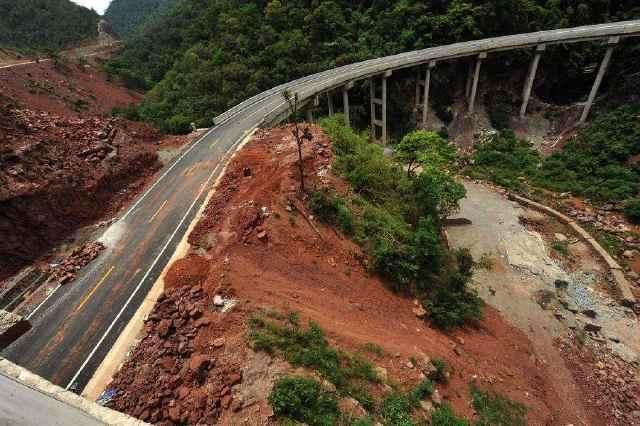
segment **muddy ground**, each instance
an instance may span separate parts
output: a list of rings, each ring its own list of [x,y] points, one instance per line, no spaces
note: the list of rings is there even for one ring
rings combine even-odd
[[[627,425],[640,423],[640,385],[638,381],[640,354],[640,330],[637,319],[632,310],[617,303],[609,281],[607,267],[590,247],[571,233],[569,228],[538,212],[520,207],[494,188],[479,183],[465,182],[467,197],[462,201],[459,216],[471,220],[471,225],[452,227],[446,231],[453,247],[469,247],[475,259],[484,258],[489,267],[476,273],[473,282],[482,298],[529,337],[536,355],[554,374],[553,385],[566,411],[574,412],[580,424]]]
[[[443,358],[452,370],[450,382],[437,390],[459,415],[473,419],[475,414],[470,403],[469,385],[473,380],[527,406],[529,424],[583,424],[582,419],[589,418],[582,406],[566,402],[566,392],[558,387],[555,366],[539,355],[525,332],[512,324],[490,305],[486,307],[484,320],[476,327],[445,334],[415,316],[413,300],[395,294],[361,264],[362,254],[359,248],[340,233],[313,220],[296,193],[295,146],[287,128],[262,131],[234,158],[198,225],[190,235],[191,253],[174,264],[167,275],[165,296],[146,322],[146,332],[110,386],[118,392],[110,406],[150,422],[161,424],[193,423],[252,424],[273,424],[272,413],[265,399],[273,380],[291,367],[252,352],[246,343],[247,320],[252,313],[264,308],[299,312],[302,320],[313,319],[325,330],[332,344],[355,353],[368,343],[375,343],[384,349],[383,355],[367,355],[375,365],[386,369],[388,377],[407,387],[419,381],[419,372],[407,364],[410,357],[424,355]],[[344,190],[346,185],[330,174],[330,141],[315,127],[313,143],[305,148],[305,168],[310,185],[329,186]],[[213,305],[216,294],[239,301],[236,306],[224,313]],[[572,391],[577,401],[582,399],[577,389]]]

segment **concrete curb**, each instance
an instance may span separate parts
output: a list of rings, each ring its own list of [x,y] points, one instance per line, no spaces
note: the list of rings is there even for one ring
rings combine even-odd
[[[593,248],[608,266],[611,271],[612,277],[620,296],[620,304],[624,306],[633,308],[637,301],[631,290],[631,286],[625,277],[622,268],[596,240],[574,220],[552,208],[518,195],[509,192],[508,198],[539,211],[551,215],[567,225]]]
[[[53,384],[41,377],[3,358],[0,358],[0,374],[11,379],[25,387],[42,394],[43,398],[51,398],[69,407],[69,409],[75,409],[84,413],[89,417],[95,420],[97,425],[101,423],[110,425],[137,426],[147,425],[148,424],[129,416],[105,407],[101,406],[82,397]],[[30,407],[23,407],[28,411]]]

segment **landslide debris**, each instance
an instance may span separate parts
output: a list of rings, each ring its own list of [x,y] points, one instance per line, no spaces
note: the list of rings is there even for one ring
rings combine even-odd
[[[529,408],[528,419],[532,424],[571,423],[577,420],[564,412],[551,383],[554,376],[535,355],[525,335],[505,322],[497,312],[488,307],[477,328],[445,334],[416,317],[414,301],[394,293],[364,265],[363,250],[338,231],[318,221],[298,198],[297,150],[288,128],[258,130],[251,141],[234,157],[200,219],[189,236],[190,252],[171,266],[165,277],[165,294],[145,323],[145,334],[111,384],[107,393],[113,396],[109,406],[157,424],[203,423],[236,424],[274,424],[274,411],[268,400],[275,383],[285,376],[315,375],[308,367],[294,367],[273,354],[253,350],[248,339],[250,317],[263,312],[298,312],[301,325],[314,320],[323,331],[328,346],[369,359],[382,383],[372,385],[371,393],[391,411],[395,404],[406,405],[408,392],[423,383],[428,360],[442,359],[447,366],[446,383],[439,384],[430,401],[422,400],[416,413],[428,419],[438,403],[448,407],[458,416],[474,417],[468,385],[473,381]],[[304,147],[305,181],[312,187],[328,187],[339,192],[349,191],[347,184],[330,173],[333,156],[330,141],[318,127],[312,127],[314,139]],[[339,400],[342,411],[349,404],[360,417],[363,404]]]
[[[52,278],[62,285],[74,280],[77,272],[97,257],[101,251],[105,249],[105,246],[99,242],[92,242],[83,245],[73,250],[69,256],[53,269]]]
[[[37,258],[69,235],[72,231],[105,215],[120,201],[124,201],[140,183],[140,179],[154,172],[159,166],[154,146],[148,141],[158,134],[144,126],[115,119],[99,117],[68,116],[29,109],[4,96],[0,100],[0,280]]]

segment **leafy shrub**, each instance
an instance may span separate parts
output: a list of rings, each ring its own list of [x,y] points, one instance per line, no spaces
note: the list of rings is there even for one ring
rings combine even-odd
[[[190,132],[191,128],[191,121],[188,117],[181,115],[175,115],[168,120],[165,127],[162,129],[168,132],[174,134],[185,134]]]
[[[507,399],[500,395],[483,391],[472,385],[471,390],[473,406],[478,414],[479,418],[476,426],[526,426],[526,408],[521,404]]]
[[[420,401],[424,400],[427,396],[431,396],[434,390],[433,383],[428,379],[424,379],[409,392],[408,397],[411,404],[415,409],[420,405]]]
[[[313,379],[300,377],[284,377],[275,384],[269,396],[268,400],[276,415],[312,425],[333,425],[339,414],[336,398],[331,394],[322,390],[319,383]]]
[[[438,383],[447,383],[447,376],[446,372],[447,368],[445,361],[439,358],[433,358],[431,363],[435,366],[435,370],[430,377],[433,380]]]
[[[632,222],[636,224],[640,224],[640,198],[633,198],[635,199],[630,199],[625,202],[624,207],[624,213]]]
[[[349,235],[353,233],[354,229],[353,217],[344,199],[333,193],[326,191],[313,191],[310,196],[310,206],[315,215],[320,219],[325,222],[333,225],[337,225],[344,233]]]
[[[447,166],[455,160],[456,156],[455,148],[451,145],[437,133],[423,130],[418,130],[405,135],[400,142],[395,147],[395,154],[396,160],[403,164],[407,165],[407,171],[410,175],[416,165],[427,165],[441,167]]]
[[[134,104],[130,104],[124,107],[114,107],[112,110],[112,116],[122,117],[129,120],[134,121],[140,121],[140,117],[137,106]]]
[[[450,406],[445,404],[439,407],[432,413],[431,422],[431,426],[469,426],[469,422],[463,419],[456,417],[452,410]]]

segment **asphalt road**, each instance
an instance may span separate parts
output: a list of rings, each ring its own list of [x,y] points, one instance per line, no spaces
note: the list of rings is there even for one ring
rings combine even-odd
[[[182,153],[162,170],[153,185],[136,199],[133,205],[106,230],[103,239],[108,247],[97,259],[83,270],[72,284],[58,288],[31,318],[32,329],[4,351],[2,355],[59,385],[79,392],[83,389],[162,271],[205,198],[206,193],[222,170],[226,159],[251,130],[262,124],[272,122],[285,113],[286,107],[280,93],[285,87],[305,100],[325,91],[338,88],[349,81],[367,78],[385,71],[419,65],[434,60],[442,60],[475,55],[481,52],[529,47],[542,43],[574,42],[618,35],[640,35],[640,20],[619,23],[502,37],[445,46],[376,59],[346,66],[303,78],[277,87],[253,97],[216,118],[217,126],[184,149]]]

